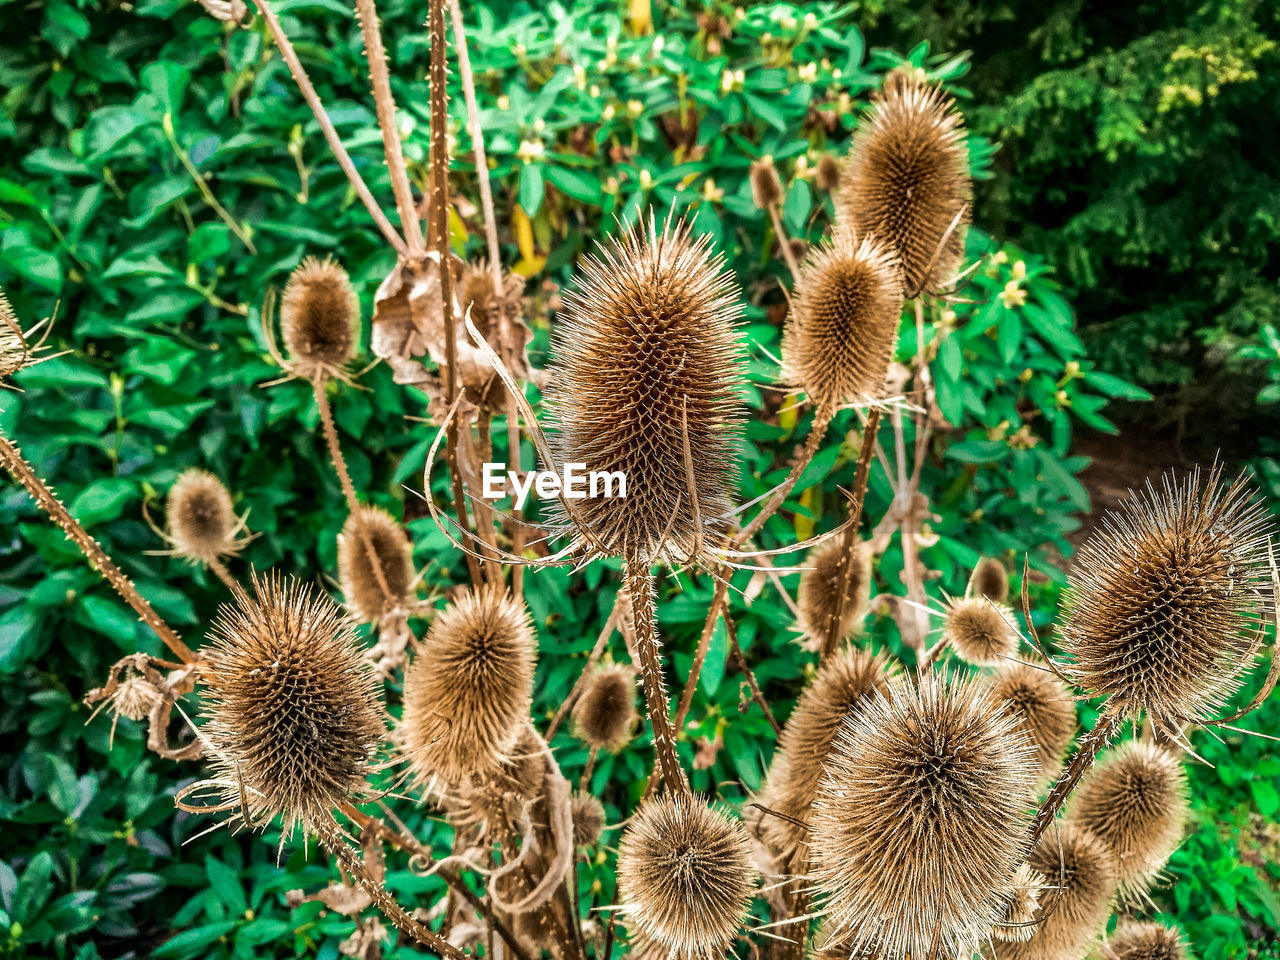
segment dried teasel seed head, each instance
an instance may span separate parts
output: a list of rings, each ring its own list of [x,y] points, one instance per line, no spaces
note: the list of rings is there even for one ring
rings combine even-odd
[[[1029,940],[1035,933],[1034,920],[1047,883],[1045,876],[1023,863],[1014,874],[1013,895],[1000,921],[992,930],[992,935],[995,939],[1019,942]]]
[[[819,189],[828,193],[834,192],[838,189],[841,171],[839,161],[833,154],[823,154],[819,159],[816,169],[816,182]]]
[[[994,558],[983,558],[975,568],[970,581],[970,595],[985,598],[999,604],[1006,603],[1009,593],[1009,579],[1004,564]]]
[[[722,517],[730,512],[729,490],[736,477],[743,377],[734,322],[739,314],[736,289],[720,257],[711,255],[705,237],[693,239],[688,223],[669,224],[659,233],[652,216],[637,229],[584,260],[579,290],[565,295],[567,315],[557,328],[556,358],[548,379],[547,401],[556,433],[553,443],[561,463],[582,463],[587,471],[621,472],[626,478],[626,497],[602,495],[576,501],[573,510],[578,536],[596,551],[644,563],[661,557],[684,562],[724,532]]]
[[[339,376],[355,354],[358,344],[360,316],[359,302],[345,270],[333,260],[308,257],[291,273],[281,301],[282,332],[290,373],[308,380]]]
[[[765,156],[751,164],[749,171],[749,179],[753,201],[758,208],[765,209],[781,201],[783,194],[782,184],[771,156]]]
[[[743,824],[710,807],[697,798],[678,795],[649,799],[634,815],[621,840],[616,874],[623,908],[630,924],[671,953],[684,957],[713,955],[727,946],[745,919],[755,880],[750,840]]]
[[[994,957],[1000,960],[1082,960],[1105,927],[1111,909],[1116,883],[1115,862],[1106,845],[1081,825],[1068,821],[1060,821],[1061,830],[1051,830],[1043,835],[1028,861],[1029,868],[1047,878],[1034,919],[1038,921],[1033,934],[1027,941],[1016,942],[995,940]]]
[[[139,721],[149,716],[160,695],[155,685],[142,676],[132,676],[121,682],[111,696],[111,706],[116,715],[125,717],[131,720]]]
[[[1271,608],[1267,555],[1272,524],[1265,509],[1253,496],[1243,476],[1226,486],[1215,469],[1203,483],[1197,470],[1179,483],[1167,474],[1159,491],[1149,483],[1145,492],[1132,493],[1083,544],[1068,575],[1067,613],[1060,644],[1073,661],[1065,670],[1074,683],[1092,696],[1108,697],[1127,712],[1146,711],[1159,729],[1176,732],[1180,723],[1210,718],[1239,686],[1242,672],[1252,664],[1258,624]]]
[[[223,779],[234,786],[223,789],[230,803],[246,797],[253,820],[283,815],[286,836],[298,823],[308,830],[331,823],[331,810],[365,785],[373,758],[385,734],[378,682],[367,665],[352,625],[330,599],[293,579],[270,575],[253,577],[254,597],[243,594],[220,610],[200,672],[207,686],[205,699],[206,721],[201,731]]]
[[[571,799],[571,808],[574,842],[575,846],[592,846],[599,840],[605,825],[605,811],[600,801],[590,793],[576,792]]]
[[[846,646],[824,658],[811,684],[802,692],[778,742],[761,795],[762,805],[803,823],[809,819],[811,802],[823,775],[825,763],[845,718],[862,708],[876,692],[885,693],[892,675],[886,657]],[[783,818],[766,814],[760,818],[758,832],[773,853],[799,870],[807,849],[808,830]]]
[[[851,576],[847,600],[841,610],[842,564],[846,556],[842,538],[834,538],[813,551],[806,561],[799,588],[797,602],[800,612],[797,627],[810,637],[821,639],[827,635],[828,625],[839,616],[836,635],[840,640],[849,637],[863,621],[869,609],[872,553],[866,540],[856,542],[853,549]]]
[[[942,291],[959,271],[972,192],[962,118],[954,107],[954,101],[937,86],[914,82],[894,82],[885,88],[855,132],[841,180],[838,219],[861,237],[879,237],[897,255],[907,296]]]
[[[362,505],[349,515],[338,538],[338,571],[342,594],[358,622],[377,624],[385,614],[397,609],[404,609],[411,605],[414,576],[412,564],[412,546],[406,533],[390,514],[378,508]]]
[[[1152,922],[1140,922],[1127,919],[1120,921],[1115,931],[1108,940],[1102,954],[1103,960],[1187,960],[1188,952],[1179,930]]]
[[[638,715],[635,706],[635,672],[630,666],[614,665],[594,668],[586,679],[581,693],[572,714],[576,736],[589,746],[614,752],[621,749],[631,739]]]
[[[925,87],[929,84],[927,73],[923,68],[904,63],[887,72],[883,77],[881,89],[873,96],[878,99],[900,96],[910,88]]]
[[[782,346],[783,376],[787,382],[804,390],[821,411],[829,413],[842,404],[881,398],[897,338],[904,296],[899,267],[889,248],[866,236],[859,242],[849,230],[838,228],[832,238],[820,245],[802,265],[793,300],[784,329]]]
[[[523,731],[530,707],[536,646],[530,619],[523,603],[494,585],[468,591],[437,615],[404,677],[404,708],[397,735],[402,749],[421,782],[436,780],[444,787],[458,786],[476,776],[493,772],[511,755]]]
[[[810,838],[811,875],[836,934],[855,948],[879,947],[892,956],[957,956],[985,941],[1012,897],[1014,869],[1025,859],[1037,768],[1031,743],[980,678],[960,679],[933,673],[912,682],[895,683],[843,721],[813,803]]]
[[[205,563],[238,553],[245,541],[236,537],[243,524],[235,513],[230,493],[220,479],[208,471],[193,468],[183,472],[169,490],[166,507],[167,536],[176,554],[194,563]]]
[[[505,830],[527,812],[543,793],[547,771],[544,742],[526,721],[515,745],[501,763],[465,782],[454,795],[442,798],[451,822],[457,827],[472,828],[480,839],[492,837],[494,829]]]
[[[20,370],[26,365],[30,357],[27,346],[16,316],[3,289],[0,289],[0,378],[8,377]]]
[[[1072,695],[1048,668],[1037,663],[1009,662],[999,668],[992,680],[993,693],[1018,720],[1020,727],[1032,738],[1040,766],[1041,784],[1056,779],[1063,766],[1065,753],[1075,734],[1077,719]]]
[[[1145,892],[1181,841],[1189,814],[1187,779],[1180,757],[1171,749],[1150,742],[1126,741],[1104,755],[1099,765],[1090,771],[1072,798],[1067,816],[1088,828],[1115,856],[1122,895],[1135,898]]]
[[[1012,623],[1012,612],[1006,607],[980,596],[965,598],[958,598],[947,603],[942,640],[965,662],[978,666],[1001,666],[1016,657],[1020,642],[1019,636]]]

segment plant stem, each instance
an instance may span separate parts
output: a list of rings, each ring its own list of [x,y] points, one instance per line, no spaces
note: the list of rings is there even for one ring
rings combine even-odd
[[[1053,821],[1085,774],[1094,764],[1099,753],[1114,740],[1125,717],[1125,712],[1114,699],[1108,701],[1093,728],[1081,738],[1079,746],[1040,807],[1032,823],[1030,840],[1033,847]]]
[[[205,178],[191,161],[189,156],[176,139],[171,114],[167,113],[163,116],[162,127],[167,140],[183,168],[195,183],[204,201],[209,205],[232,232],[253,255],[257,253],[251,239],[242,225],[238,223],[222,205],[212,191]]]
[[[619,603],[616,602],[600,633],[575,684],[561,704],[547,729],[544,739],[549,743],[566,715],[572,707],[591,669],[603,654],[609,640],[621,617]]]
[[[782,729],[775,718],[749,666],[739,643],[736,627],[731,617],[726,614],[724,620],[732,651],[740,664],[754,700],[760,707],[769,723],[775,732],[775,736],[780,738],[782,734]]]
[[[800,277],[800,268],[791,246],[791,242],[782,221],[778,203],[774,202],[768,205],[768,209],[774,228],[776,237],[784,259],[792,276],[794,282],[798,282]]]
[[[91,535],[75,520],[49,487],[43,482],[13,443],[0,432],[0,464],[20,483],[24,486],[30,495],[81,551],[89,562],[157,635],[169,650],[186,665],[196,662],[197,656],[139,593],[131,582],[120,570]]]

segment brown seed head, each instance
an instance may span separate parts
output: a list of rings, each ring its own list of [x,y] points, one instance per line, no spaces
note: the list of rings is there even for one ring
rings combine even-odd
[[[159,692],[153,683],[141,676],[132,676],[120,683],[111,697],[111,703],[115,714],[137,721],[148,717],[159,697]]]
[[[1131,494],[1082,545],[1068,577],[1067,616],[1060,644],[1074,661],[1067,669],[1074,683],[1093,696],[1115,698],[1118,705],[1132,712],[1145,710],[1160,729],[1175,729],[1180,722],[1210,718],[1239,686],[1242,671],[1253,663],[1254,638],[1260,619],[1270,610],[1267,553],[1272,525],[1264,508],[1253,498],[1243,476],[1228,487],[1220,483],[1216,469],[1203,484],[1197,471],[1180,483],[1167,474],[1160,492],[1149,484],[1145,492]]]
[[[290,372],[304,379],[327,378],[339,375],[355,354],[358,342],[360,315],[358,299],[345,270],[333,260],[307,257],[292,273],[286,286],[281,303],[282,330]]]
[[[548,395],[559,461],[585,464],[585,471],[621,471],[626,477],[626,498],[598,496],[576,501],[577,534],[599,552],[645,562],[662,557],[684,561],[723,531],[731,484],[736,480],[742,375],[734,322],[739,313],[735,287],[720,258],[710,254],[705,237],[693,239],[687,222],[657,230],[652,215],[645,225],[602,248],[599,257],[585,258],[579,291],[566,295],[567,316],[558,327],[556,357],[549,379]],[[691,456],[692,476],[685,463],[686,437]]]
[[[27,346],[17,319],[4,291],[0,288],[0,378],[11,376],[27,364],[29,357]]]
[[[1027,941],[1035,934],[1034,920],[1047,882],[1045,876],[1023,863],[1015,873],[1013,896],[1000,921],[992,930],[992,936],[996,939],[1008,941]]]
[[[235,514],[230,493],[221,481],[209,471],[192,468],[182,473],[170,489],[167,500],[166,513],[169,538],[176,554],[194,563],[205,563],[238,553],[245,541],[236,538],[242,524]]]
[[[443,798],[451,822],[456,827],[471,828],[480,839],[499,836],[528,811],[542,795],[547,771],[544,743],[526,721],[514,746],[501,763],[463,783],[454,794]]]
[[[983,681],[929,674],[914,682],[894,683],[843,722],[812,808],[810,847],[814,880],[836,933],[855,947],[880,946],[892,956],[952,956],[976,949],[1003,914],[1013,892],[1012,876],[1026,854],[1036,770],[1033,747]]]
[[[944,624],[943,640],[965,662],[978,666],[1001,666],[1017,656],[1020,640],[1012,624],[1012,612],[1002,604],[997,604],[981,596],[954,599],[947,605]]]
[[[1036,749],[1042,785],[1055,779],[1061,771],[1066,750],[1074,735],[1076,727],[1076,715],[1072,696],[1048,668],[1031,663],[1009,662],[1001,666],[992,680],[993,692],[996,698],[1005,702],[1006,709],[1016,717],[1021,728],[1031,737]]]
[[[735,821],[697,799],[678,795],[650,799],[637,811],[623,835],[619,850],[617,876],[621,902],[631,924],[646,936],[681,957],[705,956],[724,949],[739,929],[747,913],[755,881],[749,836],[740,821]]]
[[[635,681],[633,669],[628,666],[614,665],[594,669],[587,678],[572,714],[576,736],[591,747],[615,752],[627,744],[631,738],[638,714],[635,707]]]
[[[807,559],[800,583],[797,601],[800,612],[797,627],[810,637],[825,638],[829,624],[836,618],[840,603],[842,564],[844,557],[843,538],[837,537],[816,548]],[[863,621],[869,608],[871,577],[871,551],[868,542],[858,541],[854,546],[848,599],[840,613],[837,635],[840,640],[849,637]]]
[[[338,538],[338,571],[342,594],[358,622],[376,624],[391,610],[407,608],[412,603],[411,588],[413,583],[412,546],[404,530],[387,511],[361,504],[347,519]],[[370,558],[370,547],[377,564]]]
[[[781,201],[783,194],[783,189],[771,156],[766,156],[750,164],[749,177],[753,201],[758,208],[765,209]]]
[[[1170,749],[1144,741],[1127,741],[1110,751],[1088,775],[1071,800],[1067,816],[1090,829],[1114,854],[1122,892],[1127,898],[1144,893],[1182,840],[1189,812],[1186,776],[1180,757]]]
[[[866,235],[859,243],[850,231],[838,228],[833,237],[819,246],[803,264],[783,333],[783,376],[788,383],[804,389],[819,409],[829,412],[843,404],[880,398],[895,348],[903,302],[903,290],[897,263],[887,247]]]
[[[893,82],[873,104],[854,135],[841,179],[838,217],[859,236],[881,238],[898,257],[907,296],[943,290],[959,270],[972,191],[962,118],[954,108],[954,101],[937,86],[911,82]]]
[[[972,575],[970,583],[970,591],[971,595],[988,599],[999,604],[1007,602],[1009,591],[1009,583],[1008,574],[1003,563],[994,558],[984,558],[979,562]]]
[[[1139,922],[1126,919],[1121,921],[1107,943],[1103,955],[1106,960],[1187,960],[1187,950],[1179,930],[1151,922]]]
[[[881,89],[872,96],[878,99],[901,96],[910,88],[928,87],[928,79],[926,71],[911,64],[904,63],[887,72],[883,77]]]
[[[1000,960],[1082,960],[1105,926],[1109,915],[1116,883],[1114,859],[1104,844],[1078,823],[1060,821],[1061,830],[1050,830],[1041,838],[1027,865],[1045,877],[1047,888],[1042,893],[1034,918],[1039,921],[1031,938],[1023,942],[994,941],[994,956]]]
[[[588,793],[576,792],[571,799],[571,807],[574,841],[575,846],[592,846],[600,839],[605,823],[605,812],[600,800]]]
[[[438,614],[405,675],[403,712],[398,737],[414,771],[423,782],[436,778],[446,786],[458,786],[478,775],[492,773],[513,751],[529,714],[536,647],[530,618],[522,603],[499,588],[486,587],[468,591]]]
[[[820,190],[830,193],[834,192],[838,189],[840,177],[840,162],[833,154],[823,154],[819,159],[816,170],[816,183]]]
[[[377,680],[368,668],[353,627],[331,600],[296,580],[270,575],[254,577],[255,598],[241,595],[234,604],[221,607],[200,672],[206,684],[204,735],[219,771],[229,783],[243,786],[253,820],[283,815],[286,835],[299,823],[307,830],[330,822],[332,809],[362,787],[385,732]],[[238,785],[224,788],[230,803],[242,796]]]

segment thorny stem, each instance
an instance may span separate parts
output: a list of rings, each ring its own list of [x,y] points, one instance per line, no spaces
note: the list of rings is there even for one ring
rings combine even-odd
[[[405,242],[388,220],[361,177],[338,135],[291,43],[267,0],[255,0],[257,5],[288,68],[339,164],[385,238],[401,257],[409,253]]]
[[[196,662],[197,656],[139,593],[131,582],[120,570],[91,535],[75,520],[49,487],[43,482],[13,443],[0,432],[0,464],[23,486],[37,503],[63,531],[116,591],[157,635],[169,650],[186,665]]]
[[[739,643],[736,627],[731,617],[726,614],[724,620],[732,651],[742,668],[747,683],[752,693],[753,700],[759,705],[777,737],[781,737],[782,729],[775,718],[749,666]]]
[[[224,563],[218,557],[213,557],[206,560],[206,565],[231,592],[234,597],[240,597],[243,593],[243,587],[232,577]]]
[[[1082,736],[1077,750],[1049,792],[1034,818],[1031,829],[1030,842],[1033,847],[1053,821],[1071,793],[1094,764],[1099,753],[1114,740],[1125,717],[1125,710],[1113,699],[1108,702],[1091,730]]]
[[[601,631],[575,684],[561,704],[546,731],[544,739],[549,743],[565,717],[574,704],[591,669],[602,655],[613,632],[621,617],[619,600],[615,604]]]
[[[414,204],[396,121],[396,108],[391,90],[384,49],[374,0],[356,0],[356,9],[364,40],[378,122],[382,137],[385,156],[403,234],[407,240],[408,256],[417,261],[425,251],[421,227]]]
[[[791,246],[790,239],[782,222],[778,202],[768,204],[768,208],[778,243],[794,282],[798,282],[800,277],[800,269]]]

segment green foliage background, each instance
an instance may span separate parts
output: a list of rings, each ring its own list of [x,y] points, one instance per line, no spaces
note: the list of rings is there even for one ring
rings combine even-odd
[[[529,274],[535,362],[545,357],[549,305],[591,240],[650,206],[687,213],[714,239],[744,286],[753,381],[766,385],[775,375],[783,270],[766,216],[752,205],[745,172],[753,159],[769,153],[783,173],[787,230],[816,241],[829,221],[829,202],[812,183],[818,156],[841,151],[868,92],[900,57],[867,47],[878,31],[964,95],[980,196],[970,253],[989,257],[954,316],[931,308],[924,332],[953,329],[931,362],[948,428],[931,445],[922,485],[935,510],[931,595],[959,591],[978,556],[1032,557],[1041,627],[1049,624],[1078,513],[1090,506],[1070,444],[1077,424],[1108,432],[1107,398],[1141,403],[1146,385],[1188,381],[1200,368],[1177,350],[1222,329],[1247,339],[1261,310],[1224,319],[1218,305],[1246,306],[1212,279],[1266,301],[1265,181],[1237,168],[1215,175],[1213,190],[1248,182],[1257,195],[1226,217],[1257,243],[1224,242],[1215,278],[1189,268],[1150,286],[1168,301],[1135,308],[1108,268],[1128,239],[1195,245],[1199,211],[1179,207],[1193,167],[1174,146],[1203,131],[1170,106],[1163,153],[1145,129],[1092,142],[1054,127],[1088,118],[1098,97],[1120,118],[1126,96],[1144,110],[1166,85],[1174,50],[1203,46],[1200,30],[1266,58],[1262,7],[1221,3],[1219,14],[1161,6],[1171,24],[1144,44],[1131,23],[1113,23],[1114,36],[1148,51],[1119,73],[1070,67],[1102,41],[1082,33],[1076,48],[1069,3],[1034,30],[1014,6],[987,5],[947,16],[886,5],[770,4],[747,8],[656,5],[654,35],[633,36],[626,7],[604,0],[536,8],[494,1],[466,7],[507,261]],[[258,303],[306,253],[337,255],[352,273],[365,305],[393,262],[331,156],[260,22],[227,30],[191,2],[148,0],[136,3],[1,2],[0,279],[25,321],[57,312],[53,343],[68,352],[21,375],[22,393],[0,393],[0,423],[165,616],[196,639],[226,592],[202,572],[145,552],[163,547],[142,521],[142,507],[189,465],[204,465],[228,481],[258,535],[245,560],[315,579],[331,573],[342,510],[305,386],[259,387],[275,376],[258,329]],[[147,755],[138,725],[89,719],[80,699],[123,654],[160,647],[16,487],[0,485],[0,719],[7,773],[0,791],[0,952],[23,956],[334,957],[352,924],[311,904],[289,910],[284,891],[322,886],[329,873],[295,843],[279,868],[271,838],[233,837],[173,808],[172,793],[200,773]],[[1210,767],[1192,768],[1197,829],[1170,865],[1173,884],[1157,901],[1186,928],[1201,957],[1273,955],[1280,931],[1277,755],[1264,740],[1198,738]],[[332,398],[356,485],[408,522],[433,592],[465,579],[465,566],[401,485],[418,486],[433,429],[410,420],[425,404],[379,367]],[[283,0],[275,6],[372,190],[391,203],[351,9],[335,0]],[[735,804],[759,784],[773,745],[767,722],[741,698],[740,677],[717,633],[681,749],[689,762],[699,742],[722,745],[693,783]],[[612,603],[617,571],[599,563],[574,579],[559,570],[529,574],[527,595],[541,639],[535,715],[549,714],[566,694]],[[814,665],[792,641],[790,614],[770,589],[733,604],[743,646],[782,718]],[[857,426],[846,413],[764,539],[771,546],[835,524],[851,477]],[[380,6],[413,176],[422,183],[427,137],[426,38],[418,5],[390,1]],[[755,389],[740,494],[745,502],[777,484],[808,426],[775,391]],[[677,687],[685,675],[712,584],[685,576],[665,580],[661,615]],[[616,823],[638,799],[651,753],[645,740],[598,763],[592,782]],[[613,903],[612,873],[603,849],[579,875],[583,902]],[[455,192],[475,201],[460,95],[454,90]],[[403,897],[427,904],[441,889],[393,859],[388,883]],[[1122,360],[1129,337],[1171,345],[1154,369]],[[454,227],[460,253],[479,253],[479,219],[464,208]],[[1121,335],[1077,330],[1072,301],[1093,316],[1120,317]],[[409,803],[399,810],[442,852],[447,830]],[[580,774],[586,751],[564,733],[553,744],[570,779]],[[1079,181],[1088,196],[1058,197],[1065,169],[1116,164]],[[889,507],[889,480],[874,469],[867,514],[876,521]],[[880,589],[901,593],[896,544],[876,571]],[[898,647],[892,620],[877,615],[865,642]],[[995,52],[991,31],[1017,40],[1022,73]],[[1151,273],[1179,258],[1161,246],[1134,258]],[[934,50],[978,49],[972,73],[964,57],[930,56],[919,37],[935,37]],[[1276,730],[1274,703],[1244,722],[1253,729]],[[1253,87],[1225,82],[1206,110]],[[1156,216],[1178,228],[1139,232],[1132,224]],[[1221,145],[1222,163],[1245,163],[1250,152]],[[916,330],[906,322],[900,354],[915,354]],[[1214,120],[1219,126],[1249,112],[1244,101]]]

